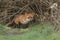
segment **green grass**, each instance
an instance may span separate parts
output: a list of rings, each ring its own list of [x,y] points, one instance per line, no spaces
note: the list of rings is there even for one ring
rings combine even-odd
[[[54,33],[53,30],[54,29],[53,26],[48,24],[47,26],[47,24],[41,25],[43,24],[39,24],[35,25],[32,27],[28,29],[28,31],[22,34],[18,35],[11,35],[13,34],[7,35],[0,35],[0,40],[60,40],[60,33],[58,32]]]

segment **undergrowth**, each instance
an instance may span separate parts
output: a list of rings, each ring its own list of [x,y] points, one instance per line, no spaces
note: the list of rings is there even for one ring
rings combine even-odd
[[[60,36],[59,35],[60,33],[58,32],[54,32],[54,27],[52,25],[46,24],[40,24],[42,23],[35,25],[32,27],[31,27],[27,29],[29,30],[23,29],[27,31],[26,32],[21,34],[16,35],[12,34],[2,35],[0,35],[0,39],[3,40],[60,40]],[[2,29],[1,31],[4,32],[2,31],[3,29],[3,27]],[[1,25],[0,27],[2,27]],[[12,30],[11,29],[11,31],[12,31]],[[1,33],[2,32],[0,32],[0,33]]]

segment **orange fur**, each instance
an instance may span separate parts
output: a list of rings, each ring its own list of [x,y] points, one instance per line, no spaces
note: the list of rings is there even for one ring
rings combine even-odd
[[[23,14],[25,15],[20,15],[13,20],[15,24],[19,24],[19,23],[23,24],[27,24],[28,22],[32,20],[34,15],[32,14]]]

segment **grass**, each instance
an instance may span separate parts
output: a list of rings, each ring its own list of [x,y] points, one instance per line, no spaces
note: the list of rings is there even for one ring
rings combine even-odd
[[[0,39],[3,40],[60,40],[60,32],[58,32],[54,33],[53,30],[54,29],[53,26],[48,24],[47,26],[47,24],[41,25],[43,24],[38,24],[36,25],[35,25],[32,27],[28,29],[28,31],[22,34],[18,35],[11,35],[13,34],[7,35],[0,35]]]

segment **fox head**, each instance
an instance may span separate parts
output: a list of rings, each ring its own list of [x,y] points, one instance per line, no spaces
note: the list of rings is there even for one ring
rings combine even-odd
[[[26,15],[27,19],[28,19],[32,20],[34,15],[32,14],[28,14]]]

